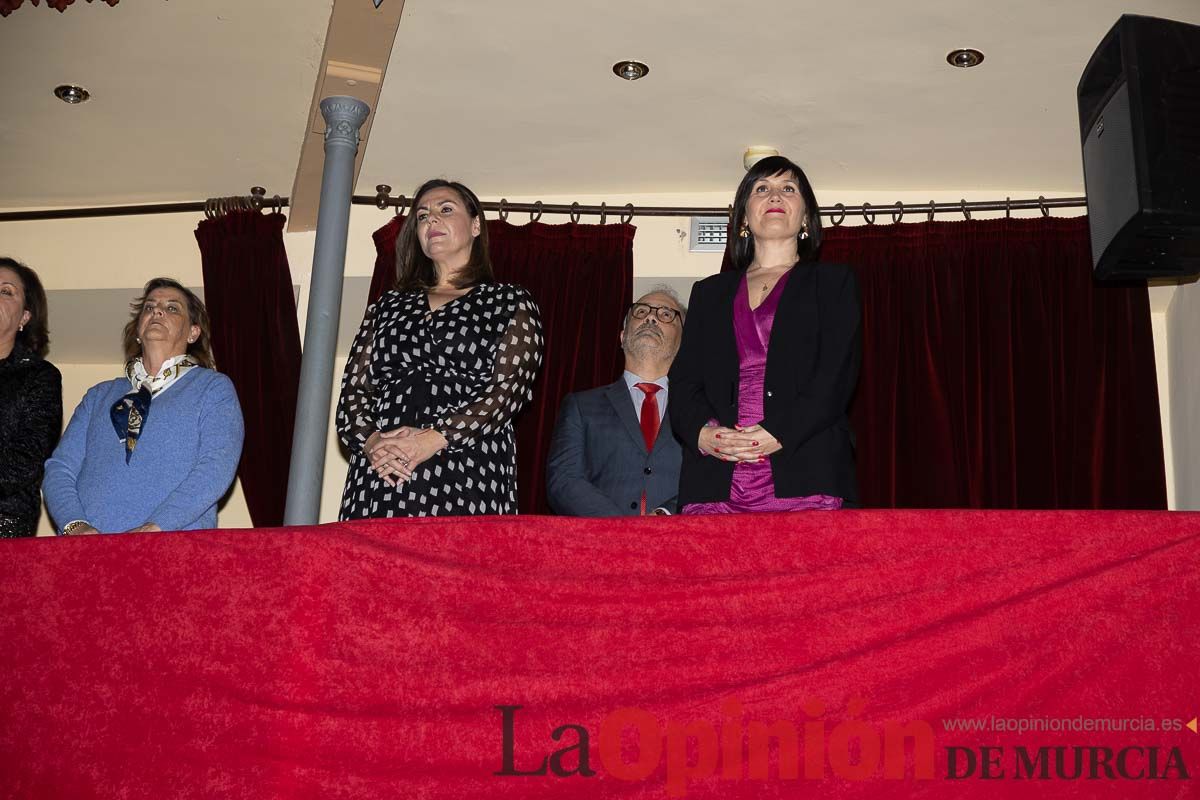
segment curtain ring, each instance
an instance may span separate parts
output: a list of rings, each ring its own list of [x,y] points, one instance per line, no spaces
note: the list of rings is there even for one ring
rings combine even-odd
[[[960,208],[966,220],[971,220],[971,216],[970,212],[967,207],[966,199],[960,199]]]
[[[530,211],[530,222],[533,223],[541,219],[543,204],[540,200],[535,202],[534,209]]]
[[[599,224],[604,225],[606,221],[607,211],[606,202],[601,201],[600,210],[600,220]]]
[[[498,207],[498,218],[502,221],[507,222],[509,212],[506,210],[506,198],[502,198],[499,202]]]
[[[897,201],[894,205],[895,211],[892,212],[892,216],[893,224],[897,224],[902,221],[905,211],[902,201]]]
[[[572,202],[570,209],[569,215],[571,223],[578,223],[580,216],[580,204],[577,202]]]
[[[930,222],[934,221],[936,210],[936,205],[934,200],[929,201],[929,208],[927,216],[927,221]]]
[[[1038,195],[1039,208],[1043,217],[1050,217],[1050,212],[1048,208],[1045,204],[1045,200],[1044,196]]]
[[[395,216],[402,216],[407,203],[407,199],[405,195],[401,194],[397,199]]]
[[[633,203],[629,203],[624,207],[624,211],[621,216],[621,223],[625,225],[632,221],[635,211]]]
[[[389,205],[391,186],[386,184],[377,184],[376,205],[379,210],[385,210]]]
[[[203,212],[206,219],[213,219],[212,210],[212,197],[205,200]]]
[[[840,226],[843,224],[846,214],[846,210],[844,204],[839,202],[840,203],[835,204],[834,208],[838,209],[840,213],[835,219],[831,213],[831,221],[834,226]]]
[[[864,201],[861,208],[862,210],[862,215],[867,224],[874,224],[875,220],[875,213],[872,211],[869,215],[868,213],[872,208],[870,204]]]
[[[1011,197],[1006,197],[1005,204],[1005,213],[1006,219],[1011,217]]]
[[[273,208],[275,214],[281,214],[283,205],[281,197],[277,193],[273,197]]]

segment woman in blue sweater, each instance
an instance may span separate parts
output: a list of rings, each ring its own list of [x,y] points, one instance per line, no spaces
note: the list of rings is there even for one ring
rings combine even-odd
[[[50,513],[61,534],[74,534],[216,528],[217,502],[231,484],[241,455],[243,422],[233,383],[215,370],[210,348],[208,315],[199,297],[174,280],[156,277],[146,285],[143,296],[131,305],[132,316],[124,331],[126,376],[91,387],[77,407],[56,450],[46,464],[43,490]]]

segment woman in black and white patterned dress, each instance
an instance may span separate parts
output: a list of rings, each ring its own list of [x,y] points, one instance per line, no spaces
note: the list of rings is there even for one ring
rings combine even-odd
[[[494,283],[487,247],[487,234],[478,197],[461,183],[431,179],[414,192],[416,202],[397,239],[397,286],[368,309],[346,365],[337,412],[337,432],[352,454],[340,514],[342,520],[400,516],[516,514],[516,454],[512,417],[531,399],[533,383],[542,358],[542,332],[538,308],[526,290],[516,285]]]

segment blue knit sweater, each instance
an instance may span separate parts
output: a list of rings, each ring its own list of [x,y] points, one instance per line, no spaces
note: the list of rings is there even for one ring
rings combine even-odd
[[[123,440],[119,439],[110,416],[110,407],[131,390],[128,380],[121,378],[91,387],[74,412],[60,442],[45,466],[43,491],[50,514],[59,528],[74,520],[85,520],[100,532],[122,532],[152,521],[165,531],[216,528],[217,502],[231,484],[240,458],[243,436],[243,418],[233,385],[227,376],[206,368],[193,368],[153,401],[136,448],[128,464],[125,460]]]

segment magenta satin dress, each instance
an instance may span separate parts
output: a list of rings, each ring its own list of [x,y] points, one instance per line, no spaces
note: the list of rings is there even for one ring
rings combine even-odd
[[[749,305],[747,281],[743,280],[734,299],[734,326],[739,358],[738,425],[745,426],[761,423],[763,418],[764,383],[768,347],[776,311],[784,286],[791,274],[790,269],[777,282],[763,302],[754,310]],[[725,502],[697,503],[684,506],[682,513],[692,515],[749,512],[775,512],[809,510],[833,510],[842,508],[842,499],[825,495],[816,495],[792,498],[776,498],[771,463],[769,458],[761,463],[741,462],[735,464],[729,500]]]

